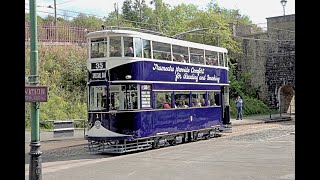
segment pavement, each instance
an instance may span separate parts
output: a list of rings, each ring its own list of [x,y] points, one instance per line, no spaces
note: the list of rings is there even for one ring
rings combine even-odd
[[[295,114],[282,113],[281,116],[278,112],[278,114],[271,114],[271,118],[270,119],[270,114],[266,115],[247,116],[243,117],[243,119],[241,120],[237,120],[233,118],[231,118],[232,127],[233,126],[245,125],[254,124],[266,123],[284,121],[295,120]]]
[[[232,127],[233,126],[245,125],[256,124],[265,123],[283,121],[294,120],[296,115],[292,114],[280,114],[272,114],[270,119],[270,114],[266,115],[246,116],[241,120],[237,120],[233,118],[231,118]],[[44,142],[45,141],[67,140],[72,139],[84,139],[86,132],[84,129],[75,129],[73,136],[61,137],[54,137],[53,131],[41,131],[40,129],[40,141]],[[25,135],[25,143],[30,143],[31,139],[31,132],[26,130]]]

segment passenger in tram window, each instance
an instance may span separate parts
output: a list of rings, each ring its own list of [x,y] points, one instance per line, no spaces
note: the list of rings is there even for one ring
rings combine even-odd
[[[177,61],[180,62],[184,62],[185,63],[186,62],[183,55],[180,55],[176,57],[178,58]]]
[[[213,62],[212,58],[207,58],[206,61],[206,65],[213,65],[213,63],[212,60]]]
[[[187,64],[189,61],[189,56],[184,56],[184,59]]]
[[[166,109],[170,109],[171,107],[169,103],[165,100],[164,100],[163,104],[163,108]]]
[[[213,58],[212,65],[216,66],[217,64],[218,66],[218,62],[217,58]]]
[[[179,102],[178,108],[187,108],[189,106],[184,103],[186,102],[182,100],[180,101]]]
[[[201,106],[205,106],[205,99],[201,98],[200,101]]]
[[[168,55],[167,60],[171,61],[171,58],[172,56],[172,60],[175,61],[176,61],[176,60],[175,56],[172,55]]]
[[[190,104],[186,101],[183,101],[183,100],[179,102],[182,103],[178,105],[180,105],[180,108],[186,108],[190,107],[186,104]]]
[[[196,99],[196,101],[195,106],[198,107],[202,107],[201,103],[199,99]]]
[[[133,48],[132,47],[128,47],[127,54],[124,56],[134,57]]]

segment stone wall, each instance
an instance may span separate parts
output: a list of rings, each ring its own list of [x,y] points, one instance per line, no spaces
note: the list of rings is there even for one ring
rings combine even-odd
[[[242,57],[238,57],[238,70],[251,74],[250,83],[252,87],[259,89],[259,98],[276,106],[279,101],[278,92],[281,87],[288,84],[294,88],[295,86],[295,23],[295,15],[288,15],[284,16],[273,17],[267,18],[267,32],[258,34],[247,33],[253,28],[249,26],[245,27],[237,28],[236,35],[238,36],[242,35],[241,38],[236,38],[241,41],[243,53]]]

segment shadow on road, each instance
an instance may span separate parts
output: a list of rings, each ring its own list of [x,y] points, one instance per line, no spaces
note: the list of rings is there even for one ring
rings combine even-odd
[[[84,145],[78,145],[63,147],[46,150],[42,150],[42,156],[41,154],[42,159],[42,163],[60,161],[78,160],[83,159],[96,159],[112,157],[113,157],[117,155],[108,154],[94,153],[89,152],[86,147],[86,145],[82,144]],[[27,151],[25,154],[25,164],[29,164],[30,160],[30,156]]]

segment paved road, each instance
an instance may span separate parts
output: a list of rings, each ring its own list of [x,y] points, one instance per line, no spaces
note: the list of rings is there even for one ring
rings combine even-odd
[[[224,134],[224,136],[207,140],[154,150],[120,156],[110,156],[98,154],[91,155],[85,152],[80,140],[78,145],[55,148],[53,144],[51,148],[44,150],[42,169],[43,179],[49,180],[54,179],[82,180],[83,179],[129,179],[133,180],[150,179],[171,179],[175,180],[182,179],[188,180],[199,179],[206,179],[210,180],[215,179],[294,179],[295,167],[294,132],[295,130],[294,121],[287,122],[262,124],[254,124],[246,126],[235,126],[232,133]],[[26,179],[28,179],[28,165],[26,165]]]

